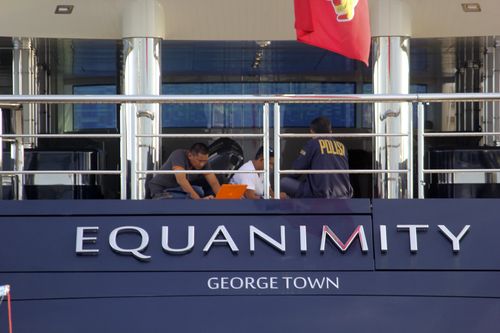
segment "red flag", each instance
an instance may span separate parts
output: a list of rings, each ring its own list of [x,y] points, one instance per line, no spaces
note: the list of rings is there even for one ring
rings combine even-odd
[[[371,40],[369,13],[367,0],[294,0],[295,10],[295,27],[298,41],[332,51],[343,55],[349,58],[361,60],[367,65],[369,57]]]

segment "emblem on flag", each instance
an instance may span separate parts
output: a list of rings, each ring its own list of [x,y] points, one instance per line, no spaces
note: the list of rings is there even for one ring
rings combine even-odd
[[[357,5],[359,0],[329,0],[331,3],[334,9],[337,16],[337,21],[340,22],[346,22],[350,21],[354,18],[355,14],[355,8]]]

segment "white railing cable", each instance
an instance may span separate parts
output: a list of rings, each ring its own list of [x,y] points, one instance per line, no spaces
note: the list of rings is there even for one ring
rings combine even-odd
[[[118,175],[122,172],[119,170],[1,170],[0,175],[26,175],[49,174],[63,174],[84,175]]]
[[[34,138],[32,137],[41,138],[120,138],[122,134],[5,134],[0,136],[5,139],[16,138]]]
[[[138,170],[137,172],[141,174],[175,174],[179,173],[186,174],[205,174],[210,173],[219,174],[248,173],[252,173],[263,174],[266,172],[263,170],[256,170],[252,171],[244,170],[226,170],[228,169],[222,170],[211,170],[206,169],[208,170]]]
[[[371,174],[394,173],[405,173],[409,172],[405,169],[392,170],[384,169],[355,169],[343,170],[333,169],[327,170],[329,169],[315,170],[298,170],[289,169],[285,170],[281,170],[280,173],[283,174]]]
[[[440,132],[442,133],[424,133],[423,136],[426,137],[474,137],[492,135],[499,135],[500,133],[500,132],[460,132],[446,133]]]
[[[421,171],[425,174],[447,173],[479,173],[477,172],[486,173],[493,173],[500,172],[500,168],[483,168],[481,169],[424,169]]]
[[[409,134],[391,133],[321,133],[321,137],[345,138],[358,138],[379,137],[405,137]],[[319,134],[303,133],[284,133],[279,136],[285,138],[310,138],[317,137]]]
[[[162,138],[263,138],[265,134],[255,134],[251,133],[247,134],[239,133],[219,133],[205,134],[207,133],[199,134],[191,134],[181,133],[179,134],[145,134],[135,135],[139,138],[159,137]]]

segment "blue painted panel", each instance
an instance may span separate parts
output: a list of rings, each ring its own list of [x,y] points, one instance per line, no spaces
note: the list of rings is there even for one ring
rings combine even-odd
[[[325,199],[301,199],[299,200],[203,200],[199,201],[185,200],[133,200],[129,201],[121,200],[43,200],[21,201],[0,201],[0,216],[54,216],[83,215],[98,216],[121,215],[188,215],[192,216],[201,215],[242,215],[288,215],[305,214],[309,215],[326,214],[334,215],[339,214],[348,215],[371,214],[371,202],[367,199],[335,200]]]
[[[37,217],[0,217],[1,234],[10,235],[0,243],[0,272],[41,271],[193,271],[214,270],[218,271],[293,270],[374,270],[373,252],[362,253],[357,238],[348,250],[348,255],[344,255],[328,240],[324,254],[320,254],[320,243],[322,226],[327,225],[345,242],[358,225],[364,225],[369,248],[372,249],[371,220],[370,216],[330,215],[262,216],[256,217],[250,216],[212,215],[208,216],[99,216]],[[142,252],[152,258],[149,262],[143,262],[129,255],[120,255],[113,252],[108,244],[108,239],[112,230],[122,226],[137,226],[147,231],[150,238],[149,247]],[[77,226],[98,226],[97,242],[84,247],[100,250],[97,256],[80,256],[75,254],[75,242]],[[257,239],[254,253],[250,254],[249,225],[253,225],[275,239],[280,240],[280,225],[286,226],[286,252],[282,253]],[[196,226],[195,245],[192,252],[180,256],[163,253],[161,236],[162,226],[170,226],[170,245],[175,248],[184,248],[187,243],[188,225]],[[227,245],[214,245],[207,254],[202,251],[220,224],[224,225],[239,249],[238,254],[232,253]],[[118,236],[117,244],[126,249],[136,249],[142,242],[138,233],[125,233]],[[307,254],[301,254],[299,232],[299,225],[307,225],[307,235],[308,249]],[[86,237],[93,236],[89,233]]]
[[[289,271],[229,272],[78,272],[56,273],[52,272],[40,273],[2,273],[1,281],[10,283],[13,287],[13,295],[17,301],[60,299],[130,297],[215,296],[277,296],[281,295],[296,296],[312,295],[323,296],[404,296],[427,297],[469,297],[500,298],[500,272],[448,272],[422,271],[418,272],[398,271],[361,272],[357,271],[321,271],[311,272]]]
[[[426,200],[373,200],[373,220],[374,226],[376,265],[377,269],[390,270],[500,270],[500,261],[497,257],[500,253],[500,243],[497,238],[500,233],[500,225],[498,221],[498,209],[500,201],[496,199],[467,200],[457,199],[445,199],[437,200],[430,199]],[[410,225],[408,224],[429,225],[429,229],[417,233],[418,237],[418,252],[410,254],[409,236],[408,231],[397,231],[397,225]],[[452,250],[452,243],[438,229],[437,225],[445,225],[454,235],[458,235],[465,225],[471,225],[469,232],[464,236],[460,243],[460,252],[455,254]],[[382,254],[378,240],[380,236],[379,225],[387,225],[388,250],[386,254]]]
[[[217,297],[154,297],[86,299],[42,301],[24,301],[14,302],[13,320],[15,333],[42,332],[71,332],[76,333],[99,332],[119,332],[123,333],[152,332],[239,332],[244,333],[267,332],[280,332],[301,333],[308,332],[329,333],[337,331],[343,331],[355,333],[378,332],[391,333],[452,332],[456,333],[481,332],[497,332],[500,324],[500,299],[420,297],[369,297],[353,296],[331,297],[306,296],[296,297],[285,296],[235,297],[215,296]],[[6,311],[0,311],[0,325],[6,329]]]

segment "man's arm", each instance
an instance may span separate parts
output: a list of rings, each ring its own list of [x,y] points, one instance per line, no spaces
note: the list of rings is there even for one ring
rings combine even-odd
[[[244,195],[246,199],[250,199],[254,200],[257,199],[263,199],[263,196],[257,195],[255,190],[253,189],[247,189],[244,194]],[[270,197],[272,198],[274,197],[274,193],[272,189],[270,187]]]
[[[262,197],[256,194],[255,190],[251,189],[247,189],[244,194],[245,198],[248,199],[254,200],[257,199],[262,199]]]
[[[215,195],[217,194],[220,188],[220,184],[215,174],[211,173],[210,174],[206,174],[204,175],[211,188]]]
[[[313,153],[312,149],[309,148],[309,144],[306,144],[300,152],[299,155],[293,163],[292,165],[292,169],[299,170],[309,170],[311,167],[311,160]],[[294,175],[290,175],[295,178],[301,177],[300,176],[300,174],[296,174]]]
[[[192,199],[200,199],[200,197],[193,188],[189,182],[187,178],[185,173],[176,173],[175,176],[176,180],[178,184],[182,189],[184,191],[190,195]],[[175,170],[186,170],[182,167],[174,165],[172,169]]]

